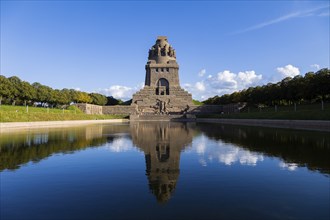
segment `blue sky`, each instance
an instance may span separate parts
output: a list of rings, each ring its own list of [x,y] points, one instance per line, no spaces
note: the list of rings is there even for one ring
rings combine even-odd
[[[202,100],[215,95],[221,95],[253,86],[277,81],[287,76],[302,75],[309,71],[316,71],[321,68],[329,67],[329,1],[162,1],[157,2],[147,1],[68,1],[1,1],[1,74],[8,77],[15,75],[30,83],[37,82],[56,88],[73,88],[89,92],[98,92],[126,100],[143,85],[144,81],[148,50],[155,42],[158,35],[168,36],[169,43],[176,49],[181,85],[193,94],[194,98]]]

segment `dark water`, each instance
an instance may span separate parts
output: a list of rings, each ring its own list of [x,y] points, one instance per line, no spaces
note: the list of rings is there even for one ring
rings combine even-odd
[[[62,129],[48,129],[0,134],[1,220],[12,219],[159,219],[323,219],[329,219],[330,193],[330,137],[329,133],[281,129],[223,125],[219,124],[147,123],[134,123],[132,124],[112,124]]]

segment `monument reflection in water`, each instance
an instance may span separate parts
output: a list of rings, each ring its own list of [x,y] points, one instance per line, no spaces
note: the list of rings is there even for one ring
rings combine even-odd
[[[140,148],[145,153],[146,169],[146,173],[148,177],[150,190],[156,197],[159,202],[165,202],[169,200],[176,186],[180,171],[180,154],[185,148],[191,144],[193,137],[192,131],[188,128],[187,124],[162,122],[164,123],[135,123],[131,124],[131,133],[133,141],[133,144]]]
[[[58,129],[47,129],[0,133],[0,171],[1,179],[0,220],[15,219],[178,219],[244,219],[248,218],[257,219],[329,219],[329,207],[330,139],[328,132],[301,131],[297,130],[196,123],[150,122],[138,122],[127,124],[110,124]]]

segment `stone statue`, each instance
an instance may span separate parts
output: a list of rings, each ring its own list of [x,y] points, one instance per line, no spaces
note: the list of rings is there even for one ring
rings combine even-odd
[[[168,56],[173,57],[173,50],[171,46],[169,48]]]
[[[166,48],[165,45],[162,49],[161,47],[161,55],[164,56],[166,55]]]
[[[188,111],[190,107],[189,105],[186,105],[186,109],[185,107],[182,111],[183,114],[186,114]]]
[[[167,43],[164,47],[165,55],[166,57],[169,53],[169,49]]]
[[[151,49],[150,48],[149,53],[148,59],[151,59],[153,56],[153,50]]]
[[[158,45],[156,49],[157,56],[161,56],[161,49],[159,45]]]
[[[157,99],[157,101],[156,105],[153,106],[154,110],[155,108],[155,113],[160,114],[168,114],[167,103],[168,102]]]
[[[135,112],[138,116],[140,112],[137,104],[135,106]]]

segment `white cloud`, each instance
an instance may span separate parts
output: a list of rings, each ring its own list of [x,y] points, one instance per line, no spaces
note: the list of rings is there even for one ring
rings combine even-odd
[[[233,73],[228,70],[224,70],[226,71],[220,72],[218,73],[216,78],[214,77],[209,78],[210,83],[214,86],[219,89],[228,89],[233,91],[231,92],[237,91],[243,89],[247,87],[256,85],[260,82],[262,78],[261,74],[257,75],[254,70],[250,71],[240,72],[237,74]]]
[[[228,70],[224,70],[226,71],[220,72],[218,73],[216,78],[215,79],[210,78],[210,79],[214,85],[219,83],[224,85],[228,88],[237,88],[237,81],[235,79],[237,75],[234,73],[232,73]]]
[[[104,89],[99,89],[98,92],[107,96],[112,96],[117,99],[127,100],[131,99],[133,94],[142,88],[144,84],[142,83],[134,87],[130,87],[118,85],[113,85],[108,88]]]
[[[330,13],[328,12],[325,12],[321,13],[317,16],[324,17],[329,17],[330,15]]]
[[[198,74],[198,76],[202,77],[206,74],[206,70],[204,69],[202,69]]]
[[[245,29],[241,30],[231,33],[232,35],[239,34],[251,31],[260,29],[271,25],[285,21],[293,18],[310,16],[314,15],[314,12],[316,12],[322,9],[329,8],[329,5],[317,7],[312,9],[301,11],[292,12],[292,13],[285,15],[279,17],[268,21],[262,22],[256,25],[249,27]],[[325,15],[321,15],[323,16],[327,16],[326,13]]]
[[[241,90],[251,86],[255,86],[260,84],[262,80],[262,75],[258,74],[254,71],[247,71],[236,73],[234,73],[228,70],[223,71],[218,73],[214,75],[209,75],[200,81],[193,84],[187,83],[182,86],[191,93],[195,99],[201,100],[218,95],[222,95],[227,93],[229,94],[233,92]]]
[[[238,75],[239,82],[245,84],[243,85],[248,85],[253,84],[253,83],[262,79],[262,75],[257,75],[256,76],[255,71],[247,71],[243,72],[239,72]]]
[[[196,89],[199,91],[205,91],[205,86],[203,82],[197,82],[195,85]]]
[[[317,71],[318,70],[320,70],[320,65],[316,64],[313,64],[309,66],[311,67]]]
[[[296,17],[297,17],[301,14],[299,12],[296,12],[292,13],[276,18],[272,20],[263,22],[253,26],[247,28],[233,33],[231,34],[238,34],[248,32],[254,30],[260,29],[268,26],[274,24],[290,19]]]
[[[77,88],[73,88],[75,89],[73,90],[80,91],[82,90],[78,87]]]
[[[281,74],[283,78],[288,77],[292,77],[296,76],[300,74],[299,68],[296,67],[290,64],[287,65],[283,67],[279,67],[275,69]]]

